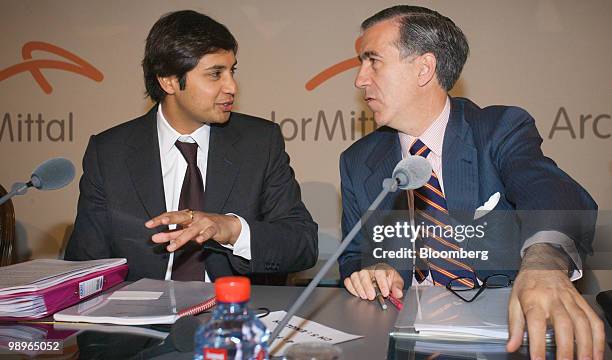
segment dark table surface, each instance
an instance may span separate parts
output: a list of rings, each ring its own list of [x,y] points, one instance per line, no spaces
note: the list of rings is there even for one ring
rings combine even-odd
[[[388,356],[392,359],[427,359],[433,353],[428,351],[414,352],[416,342],[414,339],[389,339],[389,334],[393,329],[398,311],[390,305],[388,311],[383,311],[377,302],[366,302],[352,296],[343,289],[333,288],[317,288],[311,297],[297,315],[348,333],[365,336],[363,338],[339,344],[343,352],[343,359],[383,359]],[[59,328],[51,324],[0,323],[0,343],[3,335],[25,330],[29,327],[46,333],[49,339],[65,337],[63,354],[39,354],[40,357],[69,359],[76,358],[98,359],[145,358],[155,357],[161,359],[192,359],[193,353],[167,352],[171,349],[159,345],[161,341],[160,337],[122,333],[120,328],[115,328],[113,332],[105,332],[88,330],[72,331]],[[304,288],[298,287],[253,286],[250,307],[254,308],[265,307],[272,311],[285,310],[294,302]],[[497,353],[499,346],[490,353],[491,347],[486,345],[472,344],[476,346],[473,353],[466,352],[455,358],[468,359],[509,359],[526,358],[528,353],[526,346],[514,354]],[[3,351],[0,357],[4,358],[8,355],[15,358],[25,356]],[[601,312],[593,297],[585,296],[597,311]],[[154,331],[169,331],[168,327],[153,327]],[[606,358],[612,358],[612,351],[608,345]],[[554,347],[547,356],[554,359]],[[610,326],[605,329],[610,339]],[[422,348],[423,342],[416,346]]]

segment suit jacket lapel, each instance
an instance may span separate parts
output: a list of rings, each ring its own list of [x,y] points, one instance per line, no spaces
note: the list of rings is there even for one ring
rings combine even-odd
[[[382,183],[385,178],[390,178],[397,163],[401,160],[401,149],[397,132],[389,128],[383,128],[378,130],[380,139],[367,159],[366,164],[370,172],[365,181],[363,186],[368,198],[369,203],[372,203],[379,194],[382,189]],[[390,194],[380,205],[379,209],[392,209],[399,210],[407,208],[407,198],[403,197],[404,201],[400,200],[405,191],[399,191],[394,194]]]
[[[157,110],[157,106],[154,106],[143,118],[139,127],[133,133],[128,143],[133,149],[133,150],[126,160],[126,164],[136,192],[144,207],[149,217],[154,217],[166,211],[159,147],[157,132],[157,122],[156,118]]]
[[[206,186],[204,198],[204,210],[208,212],[221,213],[235,182],[240,167],[241,159],[236,148],[236,142],[239,140],[240,136],[229,123],[224,125],[212,125],[211,129],[208,156],[206,182]]]
[[[457,99],[452,99],[451,106],[451,113],[444,137],[442,161],[443,161],[443,176],[445,195],[448,209],[451,213],[459,211],[464,215],[473,216],[478,200],[478,173],[477,152],[474,144],[471,130],[468,124],[465,120],[464,105],[462,101]]]

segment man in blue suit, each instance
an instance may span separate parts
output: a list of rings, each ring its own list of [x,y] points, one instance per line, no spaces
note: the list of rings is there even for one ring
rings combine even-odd
[[[587,192],[545,156],[540,149],[541,140],[531,115],[517,107],[493,106],[482,109],[467,99],[449,98],[448,93],[459,77],[469,51],[466,37],[451,20],[430,9],[410,6],[396,6],[379,12],[363,22],[359,57],[362,63],[354,85],[363,90],[364,100],[372,111],[379,129],[356,142],[343,153],[340,160],[343,210],[342,229],[345,236],[359,220],[381,189],[382,180],[390,176],[396,163],[408,155],[422,155],[432,164],[433,173],[428,184],[410,194],[403,192],[390,196],[380,205],[383,210],[406,209],[412,201],[418,213],[434,222],[438,221],[433,214],[474,214],[479,205],[496,203],[495,210],[596,210],[597,206]],[[564,227],[565,217],[543,224],[529,216],[516,215],[514,223],[520,242],[487,245],[493,252],[503,248],[518,260],[521,268],[516,276],[509,304],[509,332],[508,351],[516,351],[521,344],[524,330],[528,328],[531,358],[544,358],[546,324],[554,323],[558,357],[573,358],[575,337],[577,357],[602,359],[605,345],[603,323],[576,290],[570,281],[581,276],[582,258],[590,251],[595,217],[586,217],[578,227]],[[384,297],[390,294],[400,298],[405,288],[415,281],[444,285],[462,276],[467,284],[474,284],[486,275],[459,261],[453,261],[463,273],[447,269],[432,260],[426,272],[398,267],[399,262],[375,261],[366,252],[373,247],[372,240],[360,234],[339,258],[340,270],[344,285],[350,293],[363,299],[374,300],[376,285]],[[453,240],[441,239],[438,243],[453,249],[459,247]]]

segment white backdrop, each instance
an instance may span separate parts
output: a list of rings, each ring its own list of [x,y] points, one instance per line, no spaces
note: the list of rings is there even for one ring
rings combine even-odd
[[[8,0],[0,4],[0,121],[0,183],[6,187],[28,178],[32,169],[47,157],[64,156],[74,161],[80,177],[80,162],[90,135],[142,114],[151,106],[145,98],[140,62],[148,29],[164,13],[184,8],[204,12],[228,26],[239,41],[237,110],[281,123],[289,154],[307,205],[320,226],[320,254],[325,258],[338,243],[340,210],[338,154],[360,136],[362,123],[371,131],[371,121],[360,121],[361,113],[371,116],[353,85],[356,68],[341,72],[309,91],[304,86],[315,75],[333,65],[355,56],[354,44],[361,21],[381,9],[396,3],[389,1],[200,1],[38,1]],[[612,209],[612,101],[612,41],[612,2],[607,0],[582,2],[547,0],[520,1],[422,1],[415,4],[430,7],[453,19],[463,29],[470,43],[471,53],[460,80],[451,94],[468,97],[480,105],[509,104],[526,108],[535,118],[544,141],[543,150],[590,192],[602,209]],[[77,180],[64,190],[44,193],[37,191],[14,200],[18,223],[20,258],[57,257],[74,218],[78,189]],[[42,69],[42,74],[53,88],[45,92],[26,67],[34,64],[21,53],[25,44],[34,41],[47,42],[77,55],[102,73],[103,79],[55,69]],[[31,57],[36,60],[72,61],[47,51],[33,50]]]

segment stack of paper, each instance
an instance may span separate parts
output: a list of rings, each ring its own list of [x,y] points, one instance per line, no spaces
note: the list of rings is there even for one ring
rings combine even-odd
[[[472,302],[468,303],[460,299],[444,287],[427,287],[419,293],[417,314],[414,324],[414,329],[424,336],[428,335],[446,337],[450,336],[457,337],[473,337],[499,339],[507,340],[508,336],[508,321],[507,308],[511,288],[487,289],[477,298]]]
[[[39,259],[0,268],[0,318],[39,318],[49,315],[53,308],[70,305],[79,300],[101,291],[105,285],[111,285],[105,279],[104,274],[111,270],[122,268],[123,273],[119,278],[124,278],[127,272],[126,259],[120,258],[118,259],[106,259],[87,261],[68,261],[48,259]],[[74,296],[66,296],[72,292]],[[67,285],[74,286],[68,289]],[[75,281],[83,278],[83,281]],[[51,301],[53,306],[49,307]],[[53,292],[54,289],[60,289]]]
[[[137,281],[112,293],[108,293],[59,312],[54,315],[55,321],[102,323],[124,325],[172,324],[179,318],[182,311],[208,302],[215,297],[214,284],[195,281],[181,282],[149,279],[145,278]]]
[[[505,343],[508,338],[508,304],[512,288],[486,289],[472,302],[465,302],[444,287],[430,286],[415,286],[410,288],[407,294],[403,309],[398,316],[394,331],[389,335],[399,339],[413,339],[417,341],[414,350],[421,352],[435,352],[455,355],[460,353],[473,354],[475,349],[480,348],[480,352],[489,353],[505,352]],[[549,329],[546,334],[546,345],[554,345],[554,331]],[[527,344],[528,335],[525,331],[522,343]],[[472,295],[467,291],[462,293],[467,299]]]
[[[470,355],[475,354],[503,354],[507,353],[505,342],[499,342],[495,343],[491,342],[485,342],[471,341],[461,342],[451,341],[447,342],[430,340],[426,341],[416,341],[414,345],[414,351],[420,353],[436,353],[452,355],[456,356],[460,354]]]
[[[403,308],[397,319],[393,336],[402,337],[417,337],[421,339],[439,339],[472,341],[478,339],[497,341],[505,341],[508,337],[508,330],[507,309],[511,288],[487,289],[471,303],[465,302],[444,287],[430,286],[416,286],[409,289]],[[466,297],[472,295],[465,292]]]

